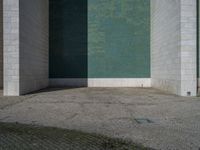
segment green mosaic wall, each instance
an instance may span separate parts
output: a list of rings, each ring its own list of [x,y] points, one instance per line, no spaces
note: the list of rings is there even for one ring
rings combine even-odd
[[[150,77],[150,1],[148,0],[88,0],[88,76],[92,78],[94,77],[99,78],[139,78]]]
[[[85,0],[50,0],[50,78],[80,78],[84,77],[97,78],[146,78],[150,77],[150,0],[88,0],[88,2]]]

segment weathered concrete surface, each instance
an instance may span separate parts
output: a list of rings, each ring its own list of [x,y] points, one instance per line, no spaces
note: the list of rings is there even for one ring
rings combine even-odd
[[[60,89],[49,90],[33,94],[23,97],[12,97],[8,106],[8,104],[1,105],[0,112],[0,120],[4,122],[18,122],[30,124],[31,123],[40,125],[61,127],[63,128],[80,130],[104,134],[110,136],[125,138],[130,139],[135,142],[158,149],[198,149],[200,146],[200,99],[197,97],[192,98],[180,97],[173,95],[169,95],[153,89],[125,88],[74,88],[62,90]],[[148,118],[155,123],[150,123],[138,124],[134,119],[137,118]],[[9,100],[10,98],[6,97],[0,97],[0,104],[2,104],[5,99]]]

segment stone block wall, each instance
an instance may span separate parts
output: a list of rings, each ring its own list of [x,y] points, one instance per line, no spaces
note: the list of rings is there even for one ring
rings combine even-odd
[[[0,88],[3,88],[3,0],[0,0]]]
[[[10,95],[8,96],[15,95],[19,95],[20,91],[19,86],[19,73],[20,75],[19,68],[19,0],[3,0],[3,23],[4,29],[3,34],[4,42],[3,40],[4,48],[4,95]]]
[[[197,63],[198,67],[197,65],[198,70],[197,68],[198,74],[198,92],[200,95],[200,1],[198,0],[197,0],[198,10],[198,17],[197,15],[198,19],[197,17],[198,25],[198,33],[197,31],[198,35],[198,51],[197,49],[198,55],[197,53],[198,61],[197,59],[198,62]]]
[[[172,93],[184,96],[189,96],[187,95],[195,96],[197,87],[196,56],[196,0],[151,0],[151,68],[152,86]]]
[[[4,89],[4,95],[19,95],[24,94],[44,88],[48,86],[48,47],[48,43],[49,37],[48,32],[49,28],[48,18],[48,0],[3,0],[3,4],[4,32]]]
[[[30,92],[44,88],[48,86],[48,59],[49,36],[48,31],[49,33],[49,15],[49,4],[48,0],[21,0],[19,1],[20,7],[20,43],[20,94],[24,94],[25,93]]]
[[[197,1],[195,0],[181,0],[181,49],[181,88],[180,95],[187,96],[190,92],[192,96],[196,96],[197,92]]]
[[[181,80],[180,77],[181,74],[180,69],[180,31],[180,0],[152,0],[151,3],[151,68],[152,86],[156,88],[160,88],[167,91],[174,93],[180,93]]]

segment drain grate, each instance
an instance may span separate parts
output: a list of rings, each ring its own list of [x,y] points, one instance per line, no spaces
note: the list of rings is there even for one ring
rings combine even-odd
[[[144,124],[155,123],[153,121],[147,118],[136,118],[135,121],[139,124]]]

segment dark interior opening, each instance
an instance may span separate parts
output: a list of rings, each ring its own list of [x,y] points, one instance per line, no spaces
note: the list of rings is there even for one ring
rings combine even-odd
[[[87,78],[87,60],[88,62],[87,55],[87,0],[50,0],[49,14],[49,26],[50,24],[49,31],[50,37],[49,41],[50,43],[49,62],[50,60],[49,67],[49,78]]]

